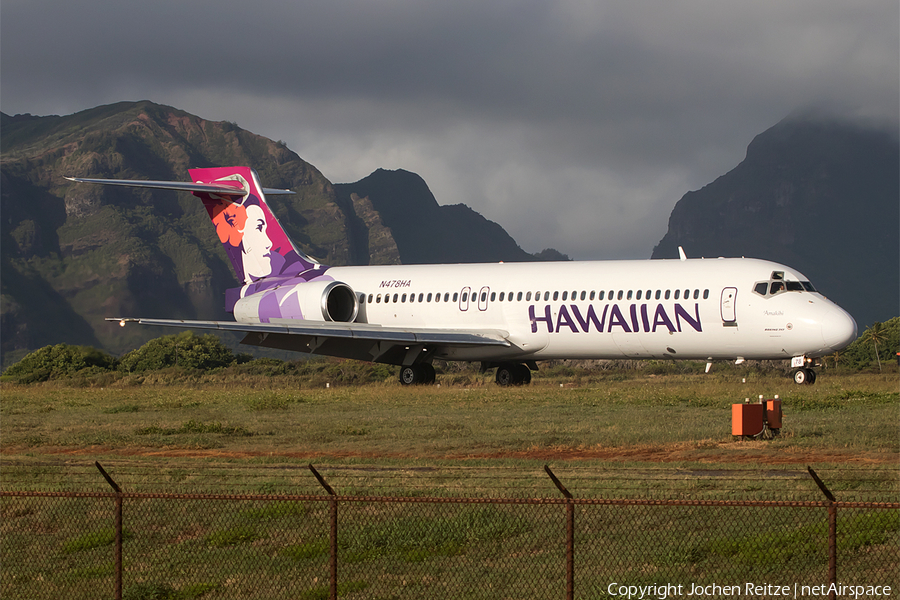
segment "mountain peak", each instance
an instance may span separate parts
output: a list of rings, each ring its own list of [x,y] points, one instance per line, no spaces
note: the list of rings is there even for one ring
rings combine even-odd
[[[791,116],[755,137],[748,147],[746,158],[736,168],[699,190],[685,194],[671,212],[668,232],[653,251],[653,258],[676,257],[678,245],[697,256],[752,256],[790,264],[812,279],[815,286],[853,314],[861,326],[896,316],[900,283],[900,261],[897,250],[897,223],[900,218],[900,147],[890,131],[845,120]],[[860,294],[861,289],[872,289],[873,284],[882,293]]]
[[[405,264],[516,261],[533,260],[532,256],[522,250],[500,226],[462,204],[445,206],[439,204],[422,177],[410,171],[379,169],[355,183],[334,185],[341,205],[348,206],[353,197],[367,199],[380,216],[382,222],[392,233],[398,249],[401,261]]]

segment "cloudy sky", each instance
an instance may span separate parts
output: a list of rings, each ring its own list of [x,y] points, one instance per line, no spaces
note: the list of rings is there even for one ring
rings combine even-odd
[[[156,0],[152,2],[3,0],[0,10],[0,110],[6,113],[68,114],[110,102],[145,99],[171,105],[210,120],[228,120],[263,136],[282,141],[335,182],[353,182],[379,168],[411,170],[425,178],[440,204],[464,203],[502,225],[528,252],[553,247],[577,259],[647,258],[665,232],[671,208],[685,192],[700,188],[740,163],[752,138],[793,112],[814,108],[896,127],[900,100],[900,7],[897,0],[759,0],[738,3],[720,0],[593,0],[515,1],[338,0],[310,1]]]

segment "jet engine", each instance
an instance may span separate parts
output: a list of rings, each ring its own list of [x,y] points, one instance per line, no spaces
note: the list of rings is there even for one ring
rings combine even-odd
[[[357,317],[359,310],[359,301],[357,296],[348,284],[337,281],[313,281],[284,286],[264,291],[242,298],[235,304],[234,311],[235,319],[240,322],[268,322],[274,319],[300,319],[314,321],[353,322]]]

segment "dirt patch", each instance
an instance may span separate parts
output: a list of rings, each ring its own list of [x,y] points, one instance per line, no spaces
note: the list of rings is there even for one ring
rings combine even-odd
[[[766,447],[766,441],[739,441],[716,443],[692,444],[684,443],[661,445],[606,448],[602,447],[536,447],[525,450],[472,453],[458,453],[426,456],[397,453],[299,451],[249,451],[181,449],[175,448],[116,448],[101,446],[78,448],[46,447],[39,450],[40,454],[82,456],[93,456],[97,455],[211,459],[248,459],[262,457],[279,457],[287,459],[343,459],[347,458],[378,459],[400,459],[473,460],[496,459],[542,460],[550,462],[591,460],[596,461],[661,463],[684,462],[755,464],[759,465],[810,464],[823,463],[865,465],[900,464],[900,455],[892,452],[845,452],[834,450],[823,451],[772,449]],[[21,453],[24,449],[6,448],[2,454],[11,455]]]
[[[586,460],[596,460],[616,462],[637,462],[660,463],[678,462],[779,464],[841,463],[852,464],[889,464],[898,462],[898,455],[872,454],[852,454],[836,452],[795,452],[779,454],[741,451],[732,453],[711,455],[707,452],[684,450],[671,450],[663,448],[620,448],[616,449],[537,449],[520,452],[471,456],[465,458],[509,458],[536,459],[549,461]]]

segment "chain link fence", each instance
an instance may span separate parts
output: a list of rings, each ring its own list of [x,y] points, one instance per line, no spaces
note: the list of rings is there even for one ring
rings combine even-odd
[[[0,491],[0,560],[0,594],[4,598],[352,598],[618,598],[727,597],[822,596],[891,597],[900,590],[900,502],[840,502],[826,497],[822,501],[617,499],[575,498],[548,468],[559,494],[537,498],[338,495],[315,469],[322,494],[183,494],[121,491],[110,478],[111,491]]]

